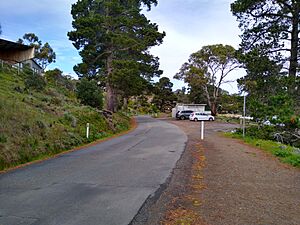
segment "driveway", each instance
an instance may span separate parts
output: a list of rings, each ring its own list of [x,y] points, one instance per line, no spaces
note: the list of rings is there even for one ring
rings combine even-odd
[[[154,195],[161,185],[165,183],[184,150],[187,137],[177,126],[161,121],[155,120],[149,117],[137,117],[138,125],[136,130],[128,134],[103,143],[36,164],[0,175],[0,225],[7,225],[97,225],[116,225],[129,224],[142,206],[146,199]]]

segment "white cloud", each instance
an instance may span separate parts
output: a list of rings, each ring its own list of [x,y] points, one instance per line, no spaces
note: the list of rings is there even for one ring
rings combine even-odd
[[[156,22],[159,26],[161,31],[166,31],[167,35],[164,41],[163,45],[153,48],[152,53],[160,57],[161,69],[165,71],[164,75],[172,78],[176,74],[183,63],[187,61],[190,54],[200,49],[205,45],[222,43],[238,47],[240,40],[238,36],[240,32],[235,17],[231,16],[230,7],[231,0],[159,0],[159,4],[150,11],[145,13],[152,22]],[[72,71],[73,66],[80,61],[77,50],[73,47],[67,36],[67,32],[72,29],[71,25],[72,19],[70,12],[72,3],[74,3],[78,0],[1,0],[0,9],[0,21],[3,32],[2,37],[12,40],[16,40],[25,33],[32,32],[36,33],[43,42],[49,42],[57,54],[57,62],[50,67],[58,67],[65,71]],[[173,81],[175,88],[181,88],[184,84],[178,81]],[[225,87],[231,92],[237,92],[236,85]],[[242,75],[242,72],[237,72],[232,75],[233,80]]]
[[[199,50],[205,45],[218,44],[226,44],[231,45],[236,48],[238,48],[240,42],[238,25],[230,11],[230,0],[187,0],[184,2],[177,0],[167,0],[163,1],[160,1],[158,7],[152,9],[152,11],[145,13],[151,20],[159,25],[160,31],[165,31],[167,35],[164,40],[163,45],[154,48],[150,51],[155,55],[159,56],[161,64],[161,68],[164,72],[163,76],[166,76],[172,79],[174,75],[178,72],[182,64],[187,61],[190,54]],[[233,93],[238,91],[235,83],[222,86],[230,92]],[[230,80],[235,80],[243,75],[244,71],[237,71],[231,74]],[[171,80],[174,84],[174,89],[181,88],[184,84],[176,80]]]

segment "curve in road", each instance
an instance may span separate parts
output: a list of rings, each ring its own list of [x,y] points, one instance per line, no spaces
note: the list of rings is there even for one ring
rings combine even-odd
[[[167,180],[185,148],[187,137],[179,128],[174,125],[147,117],[137,117],[138,126],[136,130],[126,135],[74,152],[62,155],[57,158],[46,161],[0,175],[0,225],[62,225],[116,225],[129,224],[148,197],[154,195],[155,191]]]

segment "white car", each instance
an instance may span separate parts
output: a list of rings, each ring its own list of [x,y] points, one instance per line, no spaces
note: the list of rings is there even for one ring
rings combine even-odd
[[[215,118],[213,118],[215,117],[202,112],[194,112],[189,116],[189,120],[192,121],[214,121]]]

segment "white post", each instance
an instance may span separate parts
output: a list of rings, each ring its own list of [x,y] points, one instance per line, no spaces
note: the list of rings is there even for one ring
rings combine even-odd
[[[201,121],[201,140],[204,140],[204,121]]]
[[[243,139],[245,136],[245,124],[246,126],[245,122],[246,123],[245,119],[246,115],[246,93],[244,93],[244,99],[243,114]]]
[[[86,128],[86,138],[89,138],[89,125],[91,124],[87,123]]]

